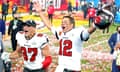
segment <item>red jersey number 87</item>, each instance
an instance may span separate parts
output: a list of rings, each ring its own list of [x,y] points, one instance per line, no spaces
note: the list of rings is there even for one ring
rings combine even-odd
[[[28,48],[28,49],[27,51],[26,48],[25,47],[21,47],[21,52],[22,50],[23,56],[25,61],[29,61],[28,60],[27,52],[28,50],[28,53],[32,53],[33,51],[32,57],[31,55],[30,62],[31,62],[35,61],[37,54],[38,53],[37,48]]]

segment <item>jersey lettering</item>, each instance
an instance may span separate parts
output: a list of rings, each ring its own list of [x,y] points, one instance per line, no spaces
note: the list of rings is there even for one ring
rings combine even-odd
[[[72,51],[69,51],[72,48],[72,41],[71,40],[65,40],[64,41],[62,39],[60,40],[60,49],[59,49],[59,55],[63,55],[63,56],[72,56]],[[62,50],[62,47],[63,47],[63,50]],[[63,44],[62,44],[63,43]],[[64,46],[64,47],[63,46]]]
[[[33,53],[30,59],[30,63],[31,62],[35,61],[37,54],[38,53],[37,48],[28,48],[28,53]],[[25,47],[21,47],[21,52],[22,50],[24,60],[27,61],[28,61],[27,51]]]

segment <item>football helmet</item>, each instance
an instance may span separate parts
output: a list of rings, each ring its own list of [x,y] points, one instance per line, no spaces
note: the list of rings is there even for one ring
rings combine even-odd
[[[97,16],[95,17],[94,22],[95,26],[100,29],[104,29],[108,27],[112,24],[114,19],[112,18],[114,18],[113,14],[110,10],[109,7],[111,6],[107,5],[103,5],[102,9],[97,12]]]

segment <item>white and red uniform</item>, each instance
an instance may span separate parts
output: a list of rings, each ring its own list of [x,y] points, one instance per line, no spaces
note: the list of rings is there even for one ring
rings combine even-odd
[[[93,19],[96,15],[96,11],[95,8],[89,8],[88,11],[88,18],[92,17]]]
[[[16,39],[21,48],[22,54],[23,52],[24,63],[24,67],[25,67],[32,70],[37,69],[41,69],[42,67],[42,63],[44,59],[44,58],[41,53],[41,49],[45,47],[45,46],[48,42],[48,40],[46,36],[42,34],[36,33],[33,37],[32,39],[28,40],[26,40],[24,33],[25,32],[18,32],[16,36]]]
[[[83,45],[83,41],[87,40],[88,39],[90,34],[87,32],[89,31],[82,27],[79,28],[75,28],[71,30],[68,32],[64,33],[60,30],[57,30],[54,28],[51,29],[53,33],[54,33],[56,37],[59,41],[60,46],[59,51],[59,53],[58,66],[55,72],[63,72],[64,69],[74,70],[76,71],[80,71],[81,69],[81,62],[80,64],[82,49]]]
[[[48,8],[47,12],[49,13],[47,14],[53,14],[54,12],[54,6],[52,5],[51,4]]]

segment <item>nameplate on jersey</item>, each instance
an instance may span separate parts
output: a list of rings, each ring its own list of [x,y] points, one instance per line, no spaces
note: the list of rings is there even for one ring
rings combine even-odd
[[[24,46],[31,47],[31,45],[24,44]]]
[[[68,39],[68,37],[63,37],[63,39]]]
[[[69,36],[64,36],[63,39],[68,39],[74,36],[74,34],[70,34]]]

